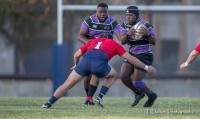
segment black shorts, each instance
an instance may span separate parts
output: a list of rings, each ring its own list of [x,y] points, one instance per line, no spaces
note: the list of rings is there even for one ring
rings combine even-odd
[[[142,62],[147,65],[152,65],[153,61],[153,54],[151,53],[145,53],[137,54],[133,54],[129,52],[129,54],[130,54],[135,57],[137,58]],[[136,69],[141,70],[139,71],[148,72],[144,69],[139,67],[137,67],[133,65]],[[126,60],[123,62],[127,63],[132,64]]]

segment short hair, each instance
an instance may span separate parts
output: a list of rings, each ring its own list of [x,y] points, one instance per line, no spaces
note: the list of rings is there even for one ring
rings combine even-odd
[[[97,5],[97,9],[99,7],[106,7],[108,10],[108,5],[105,3],[100,3]]]

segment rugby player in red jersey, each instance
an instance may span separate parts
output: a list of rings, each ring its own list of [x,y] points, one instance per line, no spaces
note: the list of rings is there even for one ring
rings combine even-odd
[[[190,64],[199,56],[200,52],[200,44],[198,44],[195,49],[191,52],[186,61],[187,62],[185,62],[180,65],[180,69],[184,68],[185,67],[189,66],[189,64]]]
[[[74,86],[77,82],[82,80],[83,78],[92,74],[99,78],[101,78],[105,77],[104,83],[103,84],[98,95],[96,96],[95,101],[97,105],[103,107],[102,100],[103,97],[107,92],[112,85],[116,75],[116,71],[113,67],[108,64],[108,62],[113,56],[118,55],[126,59],[131,63],[139,67],[144,69],[148,72],[156,72],[156,70],[154,67],[146,65],[136,58],[132,56],[119,44],[113,40],[112,39],[104,38],[95,38],[97,39],[89,40],[87,44],[82,47],[75,53],[74,58],[75,67],[73,67],[73,71],[71,72],[69,76],[63,84],[55,91],[53,95],[48,101],[48,102],[43,105],[42,104],[42,108],[50,108],[52,104],[53,104],[60,98],[64,95],[64,93]],[[81,55],[82,59],[80,60]]]

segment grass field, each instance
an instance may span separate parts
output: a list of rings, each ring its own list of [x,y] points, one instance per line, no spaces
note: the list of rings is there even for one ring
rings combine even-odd
[[[96,106],[92,106],[88,107],[83,105],[84,97],[76,97],[62,98],[54,104],[51,109],[41,109],[41,105],[47,101],[47,97],[40,98],[32,97],[27,98],[27,97],[21,98],[0,98],[0,119],[57,119],[114,119],[133,119],[140,118],[138,119],[148,118],[169,119],[167,118],[174,119],[189,119],[187,118],[196,119],[200,119],[200,98],[158,98],[152,108],[143,108],[142,106],[146,99],[143,99],[137,107],[131,108],[130,106],[132,102],[133,98],[119,98],[114,97],[110,98],[106,97],[104,99],[104,104],[105,108],[101,108]]]

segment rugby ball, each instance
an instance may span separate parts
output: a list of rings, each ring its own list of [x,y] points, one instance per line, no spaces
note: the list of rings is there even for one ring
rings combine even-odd
[[[147,27],[143,24],[139,22],[133,26],[136,31],[134,36],[133,34],[132,38],[135,40],[139,40],[143,37],[140,33],[140,30],[143,26],[145,28]]]

